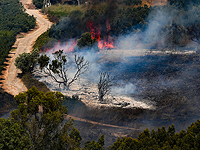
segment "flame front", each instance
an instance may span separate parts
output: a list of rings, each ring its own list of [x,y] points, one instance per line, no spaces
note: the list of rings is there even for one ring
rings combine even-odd
[[[44,49],[45,52],[49,52],[53,53],[59,50],[63,50],[65,53],[72,52],[73,52],[75,47],[77,43],[78,42],[74,39],[72,40],[71,40],[67,42],[65,43],[67,44],[61,44],[61,43],[59,40],[58,42],[53,48],[49,49],[48,48]]]
[[[106,22],[107,34],[107,35],[102,41],[101,36],[101,30],[100,26],[96,27],[93,22],[89,20],[87,24],[88,31],[89,29],[91,34],[92,39],[96,38],[98,42],[98,48],[101,49],[109,49],[116,48],[116,46],[114,46],[114,43],[112,39],[109,34],[109,32],[111,29],[108,19]]]
[[[93,22],[89,20],[87,23],[87,28],[91,34],[92,39],[96,39],[98,42],[98,47],[100,50],[103,49],[112,49],[117,47],[115,45],[114,47],[114,43],[113,40],[109,34],[109,33],[111,29],[108,19],[106,22],[106,26],[107,32],[103,39],[101,39],[101,26],[95,26]],[[58,42],[54,47],[50,49],[46,48],[44,48],[44,52],[49,52],[53,53],[59,50],[63,50],[65,53],[72,52],[73,52],[76,45],[77,45],[77,41],[74,39],[72,39],[64,44],[59,41]]]

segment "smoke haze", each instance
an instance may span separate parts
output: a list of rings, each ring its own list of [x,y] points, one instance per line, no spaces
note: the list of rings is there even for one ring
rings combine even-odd
[[[54,84],[50,78],[44,77],[40,77],[40,80],[45,82],[52,90],[60,90],[65,94],[71,96],[77,94],[87,106],[106,107],[106,104],[101,104],[98,100],[98,93],[97,84],[99,80],[99,73],[103,71],[108,72],[111,76],[115,77],[115,85],[111,89],[110,95],[106,99],[108,103],[107,107],[132,108],[140,108],[150,110],[152,111],[142,114],[141,118],[137,116],[132,125],[144,124],[140,127],[143,128],[148,127],[153,128],[164,125],[167,126],[173,124],[180,127],[177,131],[187,126],[193,121],[199,117],[200,81],[200,71],[198,67],[200,65],[199,56],[196,52],[198,44],[193,42],[188,42],[187,44],[176,49],[171,47],[169,40],[169,32],[174,24],[180,25],[189,25],[198,21],[199,7],[190,7],[189,13],[181,12],[176,8],[169,8],[167,7],[159,8],[154,7],[151,11],[146,21],[144,29],[138,29],[131,33],[124,35],[119,35],[115,41],[116,49],[112,49],[96,51],[89,49],[82,49],[79,51],[69,52],[65,46],[67,42],[63,42],[56,47],[56,46],[48,51],[48,55],[52,57],[51,53],[63,48],[70,60],[73,60],[74,52],[84,57],[89,63],[89,69],[86,73],[82,75],[78,81],[75,81],[69,91],[59,88],[58,84]],[[175,55],[171,54],[165,54],[162,50],[168,48],[170,51],[175,50],[180,50],[180,53]],[[72,76],[76,69],[71,66],[67,73]],[[56,28],[67,28],[68,23],[66,21],[65,23]],[[76,113],[81,115],[86,110],[82,110],[78,113]],[[106,113],[101,119],[107,120]],[[189,50],[194,52],[190,54],[186,54]],[[128,107],[123,107],[125,101]],[[153,49],[152,53],[149,52]]]

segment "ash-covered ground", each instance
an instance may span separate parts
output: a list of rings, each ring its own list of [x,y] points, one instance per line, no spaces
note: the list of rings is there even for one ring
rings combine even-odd
[[[99,138],[101,134],[105,134],[105,143],[106,147],[116,141],[117,137],[128,136],[137,137],[139,132],[146,128],[155,129],[164,125],[167,127],[173,123],[176,127],[176,132],[184,129],[193,122],[199,119],[200,81],[200,55],[194,51],[179,51],[171,52],[154,50],[156,51],[140,50],[106,50],[108,51],[94,52],[87,52],[81,53],[90,63],[90,69],[71,86],[69,91],[59,87],[56,83],[52,81],[50,77],[44,76],[41,73],[35,72],[35,77],[47,84],[50,89],[54,91],[60,91],[67,96],[78,95],[81,100],[71,101],[66,103],[70,115],[95,121],[114,125],[125,126],[138,129],[134,131],[100,126],[89,123],[84,123],[79,121],[75,121],[75,127],[78,128],[83,138],[82,144],[88,140],[97,139]],[[113,86],[109,95],[105,97],[104,103],[100,103],[98,100],[98,91],[97,86],[100,71],[105,71],[116,77],[114,79],[117,84]]]
[[[93,107],[122,107],[129,108],[138,107],[146,109],[155,109],[155,105],[151,101],[151,103],[147,100],[143,99],[139,99],[131,95],[135,94],[136,87],[138,83],[136,78],[137,74],[137,70],[140,70],[148,64],[143,59],[146,57],[157,54],[163,55],[164,54],[170,55],[192,54],[196,52],[194,51],[177,52],[165,51],[166,52],[160,51],[151,51],[144,49],[126,50],[122,50],[117,49],[113,50],[103,50],[97,53],[93,52],[87,52],[81,53],[85,58],[89,60],[90,66],[89,70],[70,86],[70,90],[66,90],[63,86],[60,87],[58,83],[54,82],[52,78],[47,76],[42,72],[36,69],[34,75],[37,78],[41,81],[47,84],[48,87],[53,91],[60,91],[64,94],[70,96],[74,95],[78,95],[81,100],[88,106]],[[105,96],[103,103],[100,103],[98,97],[98,89],[97,85],[99,81],[99,72],[107,72],[112,75],[116,79],[112,82],[116,82],[116,85],[112,87],[111,92]],[[73,71],[75,70],[69,71],[69,76],[73,77]],[[128,70],[133,71],[129,67],[133,69],[137,69],[136,71],[129,73]],[[127,75],[131,75],[133,73],[133,76],[126,78]],[[73,53],[71,53],[69,57],[73,57]],[[141,65],[139,69],[136,65]],[[130,80],[132,81],[127,81],[127,79]]]
[[[145,54],[145,50],[133,50],[135,51],[127,50],[105,50],[107,51],[96,52],[98,53],[91,52],[81,53],[79,54],[84,56],[87,61],[88,59],[90,64],[89,66],[89,70],[70,86],[70,90],[66,90],[63,86],[60,87],[58,83],[54,82],[52,78],[47,76],[42,72],[37,69],[35,71],[34,76],[44,83],[53,91],[61,91],[63,94],[68,96],[77,95],[81,100],[84,103],[89,107],[114,107],[133,108],[156,109],[153,103],[148,101],[144,99],[140,101],[138,98],[134,98],[131,94],[134,94],[136,86],[131,83],[123,83],[123,80],[117,81],[118,76],[113,82],[117,84],[112,87],[110,93],[104,97],[104,102],[99,101],[98,89],[99,75],[100,72],[107,72],[115,77],[114,73],[110,67],[116,68],[115,64],[123,64],[130,56],[137,57]],[[69,71],[69,76],[73,77],[73,68],[72,71]],[[69,54],[69,57],[73,57],[73,54]]]

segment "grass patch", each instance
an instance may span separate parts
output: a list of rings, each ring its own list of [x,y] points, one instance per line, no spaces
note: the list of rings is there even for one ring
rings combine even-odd
[[[6,92],[1,88],[0,89],[0,116],[1,116],[8,112],[13,108],[17,107],[17,105],[15,101],[14,100],[14,96],[10,94],[9,94]]]
[[[85,10],[83,5],[81,8],[80,6],[70,5],[66,4],[64,5],[54,5],[48,8],[48,13],[54,15],[61,17],[62,16],[68,16],[72,13],[71,12],[75,11],[79,11],[83,13],[84,13]]]
[[[21,35],[17,38],[24,38],[24,35]]]
[[[16,50],[16,48],[11,49],[11,52],[15,52]]]
[[[50,40],[49,35],[49,30],[45,32],[39,36],[35,42],[34,47],[33,45],[34,50],[36,48],[38,48],[40,51],[44,45]]]
[[[43,91],[45,93],[50,91],[44,83],[37,80],[32,77],[31,73],[27,73],[23,75],[21,79],[22,81],[28,89],[32,88],[32,86],[35,86],[39,91]]]

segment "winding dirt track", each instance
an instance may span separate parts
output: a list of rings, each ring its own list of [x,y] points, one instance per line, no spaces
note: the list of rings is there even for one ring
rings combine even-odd
[[[20,0],[25,7],[26,8],[26,12],[30,15],[32,15],[37,18],[36,19],[38,27],[38,28],[33,31],[29,32],[24,38],[18,38],[15,44],[15,45],[17,48],[15,52],[15,54],[11,54],[9,55],[11,58],[8,63],[8,65],[3,73],[3,74],[2,78],[6,80],[3,80],[3,86],[2,86],[5,91],[15,96],[16,95],[27,90],[27,89],[25,86],[17,76],[21,71],[15,67],[14,62],[15,64],[15,58],[16,58],[21,54],[24,52],[29,53],[27,52],[31,52],[32,48],[33,45],[36,39],[49,28],[53,24],[46,19],[44,17],[39,11],[40,10],[32,9],[28,9],[27,6],[32,3],[32,0]]]
[[[105,126],[107,127],[118,128],[132,130],[136,130],[140,131],[140,129],[132,128],[131,127],[119,126],[108,124],[97,122],[85,119],[73,116],[69,115],[67,115],[66,114],[65,119],[69,119],[72,118],[77,121],[89,123],[96,125]]]
[[[27,89],[20,79],[17,76],[21,71],[15,67],[14,62],[15,64],[15,58],[16,58],[21,54],[24,52],[29,53],[27,52],[31,52],[32,48],[33,45],[36,39],[49,28],[53,24],[46,19],[44,17],[39,11],[40,10],[32,9],[28,9],[28,7],[27,6],[32,3],[32,0],[20,0],[26,9],[26,12],[30,15],[34,15],[36,18],[38,26],[38,28],[33,31],[29,32],[26,36],[22,38],[18,38],[15,44],[15,45],[17,48],[15,52],[10,54],[11,59],[8,60],[8,65],[3,72],[3,76],[0,77],[4,79],[3,82],[2,80],[3,84],[2,86],[5,91],[15,96],[21,92],[27,91]],[[97,125],[111,127],[115,128],[119,128],[133,130],[139,130],[139,129],[128,127],[119,126],[108,124],[101,123],[84,119],[68,115],[67,115],[65,119],[73,118],[73,119],[77,121],[86,122]]]

